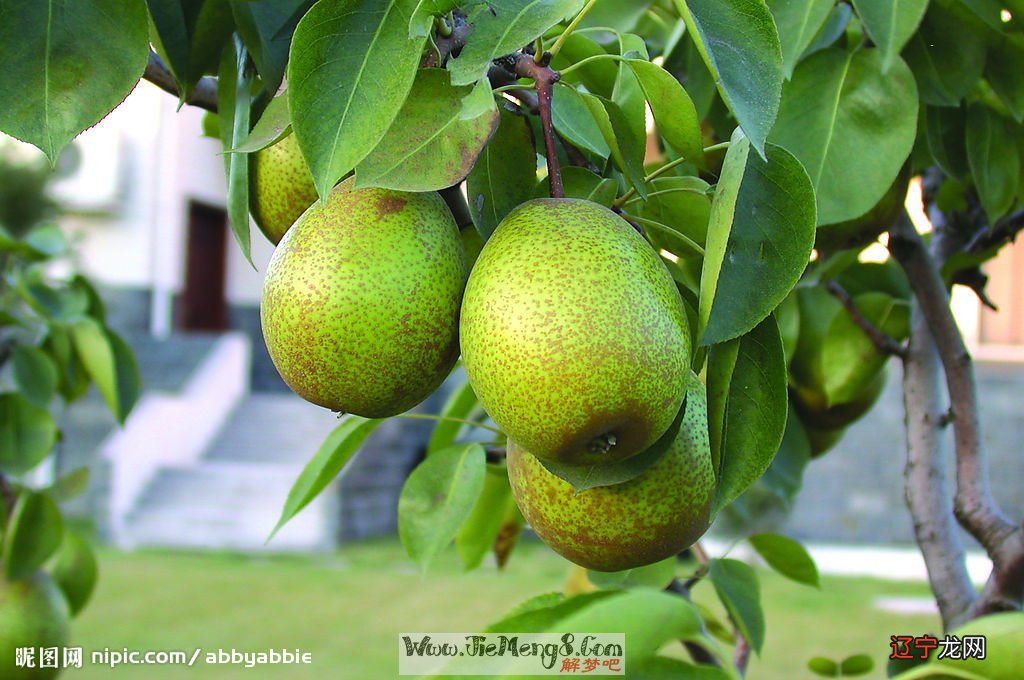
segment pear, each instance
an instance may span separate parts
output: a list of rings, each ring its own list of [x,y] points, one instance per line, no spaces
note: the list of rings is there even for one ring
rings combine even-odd
[[[250,212],[257,225],[267,238],[276,245],[299,216],[316,201],[318,197],[311,174],[301,153],[294,134],[289,134],[276,143],[253,154],[251,160],[250,183]]]
[[[70,616],[67,604],[57,585],[46,572],[38,571],[23,580],[9,581],[0,577],[0,673],[5,680],[48,680],[57,676],[59,668],[39,668],[39,648],[64,647],[69,643]],[[16,666],[16,648],[31,648],[35,655],[35,668]]]
[[[269,264],[262,295],[261,316],[264,339],[274,365],[289,387],[306,400],[333,410],[373,418],[392,416],[407,410],[429,396],[448,375],[458,356],[458,317],[467,271],[466,258],[456,224],[446,204],[437,193],[411,193],[373,188],[353,190],[351,178],[332,190],[325,205],[318,203],[305,212],[282,239]]]
[[[691,338],[680,294],[660,257],[629,224],[605,207],[581,199],[536,199],[520,205],[503,220],[482,249],[468,281],[462,312],[460,339],[467,376],[487,413],[510,438],[539,458],[574,465],[609,463],[625,459],[646,449],[669,428],[682,403],[691,357]]]
[[[691,545],[705,533],[711,521],[711,510],[716,484],[708,437],[707,409],[703,385],[694,377],[691,383],[679,432],[668,449],[647,469],[634,479],[615,485],[591,488],[576,493],[572,486],[549,471],[543,463],[511,439],[507,444],[507,467],[513,495],[520,509],[535,533],[556,552],[578,565],[598,571],[619,571],[647,565],[679,553]]]

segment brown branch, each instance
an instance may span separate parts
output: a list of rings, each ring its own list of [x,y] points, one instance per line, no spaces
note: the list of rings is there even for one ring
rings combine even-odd
[[[921,312],[933,337],[945,374],[953,418],[956,466],[956,489],[954,497],[954,512],[959,522],[984,548],[993,562],[993,571],[983,597],[970,610],[975,613],[1006,607],[1009,601],[1018,609],[1024,590],[1024,540],[1021,536],[1023,529],[1008,520],[992,496],[989,485],[987,464],[981,433],[979,404],[972,360],[950,309],[949,294],[941,278],[938,265],[905,213],[890,234],[890,250],[906,273]],[[940,261],[943,254],[942,231],[935,233],[932,246]]]
[[[737,627],[735,630],[736,642],[736,646],[734,652],[734,664],[738,672],[741,677],[745,676],[749,660],[751,649],[749,641],[742,634]]]
[[[869,338],[881,354],[907,357],[907,349],[893,338],[874,325],[857,307],[853,299],[845,289],[838,281],[830,280],[826,285],[827,291],[835,297],[842,305],[855,323]]]
[[[556,147],[556,134],[553,126],[551,110],[554,83],[559,80],[559,73],[549,68],[550,55],[545,54],[539,62],[531,55],[523,53],[515,56],[514,61],[515,73],[520,77],[534,79],[537,95],[538,107],[545,144],[550,194],[554,198],[564,198],[564,192]]]
[[[694,662],[701,665],[707,665],[720,667],[718,660],[706,649],[695,642],[683,640],[682,643]],[[688,601],[692,601],[690,587],[674,577],[673,579],[665,589],[665,591],[682,597]]]
[[[4,505],[6,511],[4,515],[9,518],[17,501],[17,492],[10,485],[5,475],[0,474],[0,500]],[[0,530],[4,526],[0,523]]]
[[[170,70],[163,61],[154,51],[150,51],[148,63],[142,77],[166,92],[180,98],[180,92],[178,84]],[[218,111],[217,88],[217,79],[210,76],[204,76],[198,82],[184,103],[215,113]]]

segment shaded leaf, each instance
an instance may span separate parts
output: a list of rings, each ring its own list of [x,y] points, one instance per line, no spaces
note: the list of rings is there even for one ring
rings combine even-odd
[[[626,62],[635,74],[649,104],[659,132],[669,146],[682,156],[699,165],[703,164],[704,155],[700,124],[692,101],[677,79],[663,68],[648,61],[633,59]]]
[[[532,129],[525,117],[517,114],[502,106],[500,110],[500,122],[497,130],[477,160],[467,179],[466,186],[467,198],[474,223],[482,238],[486,241],[508,213],[514,208],[531,197],[533,183],[536,176],[536,153]]]
[[[970,175],[966,146],[966,110],[962,107],[939,107],[929,106],[926,111],[926,138],[929,150],[934,160],[946,174],[963,181]]]
[[[137,365],[132,351],[119,336],[92,319],[82,319],[70,329],[76,353],[89,376],[118,422],[123,424],[139,395],[139,379]]]
[[[470,515],[484,486],[486,462],[484,448],[478,444],[472,443],[451,447],[435,453],[420,463],[405,481],[398,503],[398,521],[399,535],[408,554],[425,571],[433,560],[455,537],[463,523]]]
[[[224,51],[218,78],[218,96],[222,142],[225,151],[239,147],[248,136],[250,128],[252,77],[247,68],[247,51],[237,37],[230,47]],[[224,157],[227,187],[227,212],[234,237],[246,259],[252,266],[249,212],[249,155],[244,153],[225,153]]]
[[[797,62],[825,24],[834,6],[833,0],[767,0],[766,4],[770,10],[777,25],[781,49],[783,73],[787,79],[791,77]]]
[[[479,567],[487,553],[494,549],[497,538],[502,530],[509,511],[516,506],[512,496],[506,469],[503,465],[487,465],[482,488],[474,506],[455,537],[456,547],[466,572]]]
[[[765,632],[765,621],[760,599],[760,587],[756,572],[749,565],[737,560],[724,558],[710,560],[708,575],[720,600],[743,635],[750,643],[752,648],[759,654],[763,645]]]
[[[148,56],[148,25],[146,8],[140,0],[76,0],[73,4],[51,0],[35,0],[26,2],[0,2],[0,89],[4,94],[4,104],[0,109],[0,131],[37,146],[55,164],[60,151],[79,133],[98,122],[127,96],[142,75]]]
[[[815,217],[811,182],[799,161],[783,148],[770,144],[765,149],[768,161],[749,152],[750,142],[738,133],[729,148],[711,208],[701,285],[699,310],[702,344],[709,345],[736,337],[755,327],[786,297],[806,267],[814,242]]]
[[[1024,40],[1019,36],[1006,36],[999,44],[990,47],[985,68],[985,75],[993,89],[1019,124],[1024,121]]]
[[[924,16],[929,0],[901,0],[897,3],[890,0],[853,0],[853,4],[870,37],[883,53],[883,72],[888,70],[903,47],[915,32]]]
[[[479,405],[479,401],[468,379],[451,392],[439,414],[440,419],[435,425],[427,445],[426,455],[429,456],[438,451],[453,446],[458,436],[467,425],[453,420],[444,420],[444,418],[458,419],[463,420],[469,418],[472,413]]]
[[[71,614],[76,615],[82,610],[89,600],[96,584],[98,573],[98,565],[92,548],[85,540],[70,530],[66,529],[59,549],[56,553],[50,571],[55,581],[67,600]]]
[[[918,31],[908,43],[903,55],[916,80],[920,100],[928,105],[947,106],[956,106],[970,91],[981,77],[985,62],[986,52],[985,44],[960,20],[940,2],[932,2]]]
[[[874,663],[871,657],[866,654],[859,654],[846,657],[840,664],[839,669],[842,676],[853,676],[864,675],[871,672],[874,668]]]
[[[759,154],[764,156],[766,140],[778,113],[783,80],[782,69],[782,54],[777,30],[771,14],[762,0],[673,0],[681,13],[703,59],[715,80],[720,94]]]
[[[974,103],[967,109],[966,144],[967,158],[978,193],[990,224],[994,223],[1012,207],[1019,183],[1021,170],[1021,157],[1015,145],[1006,142],[1012,138],[1005,120],[983,104]]]
[[[320,0],[305,14],[295,30],[287,69],[289,105],[295,134],[320,196],[325,198],[337,181],[354,168],[380,141],[397,116],[413,85],[425,38],[408,38],[409,22],[416,0]]]
[[[181,103],[185,102],[202,76],[216,71],[223,49],[228,43],[234,27],[232,4],[223,0],[146,0],[168,66],[179,84]]]
[[[3,540],[3,564],[5,574],[8,580],[25,579],[44,563],[57,549],[61,544],[64,528],[63,519],[55,503],[46,494],[23,490],[19,495],[11,514]]]
[[[52,450],[57,438],[57,430],[54,420],[46,409],[35,406],[19,394],[0,394],[0,470],[7,474],[21,474],[30,470],[40,463]]]
[[[553,89],[552,120],[555,130],[576,147],[594,153],[603,158],[608,158],[611,151],[589,107],[575,88],[564,84],[559,84]]]
[[[298,22],[308,9],[314,4],[315,0],[232,0],[232,7],[236,24],[260,75],[264,87],[273,93],[280,86],[285,72],[292,36]]]
[[[587,572],[588,580],[594,585],[600,588],[615,588],[648,587],[663,589],[673,580],[679,560],[676,556],[644,566],[617,572],[604,572],[591,570]]]
[[[285,524],[323,491],[331,481],[344,472],[345,467],[357,452],[368,435],[385,420],[379,419],[368,419],[357,416],[348,416],[327,437],[304,468],[289,492],[279,520],[268,538],[268,542]]]
[[[476,13],[473,20],[474,27],[459,55],[448,63],[453,85],[468,85],[485,78],[492,61],[497,58],[513,53],[536,38],[563,19],[577,12],[582,5],[582,0],[504,0]]]
[[[376,147],[356,167],[356,187],[380,187],[398,190],[419,192],[436,190],[457,184],[465,178],[498,125],[499,115],[492,98],[488,96],[489,108],[470,120],[462,118],[462,101],[472,88],[451,86],[448,81],[448,73],[442,69],[420,69],[407,101],[392,125]]]
[[[90,468],[82,466],[67,473],[54,482],[46,491],[49,496],[58,503],[73,499],[80,496],[87,488],[90,476]]]
[[[51,358],[43,351],[36,347],[25,345],[20,345],[15,348],[10,358],[14,380],[21,394],[31,403],[36,406],[45,408],[53,397],[56,391],[58,378],[57,369]]]
[[[232,148],[231,151],[239,153],[251,153],[273,145],[282,139],[290,133],[291,126],[286,93],[273,98],[264,110],[258,121],[239,146]]]
[[[833,660],[823,657],[814,657],[808,660],[807,665],[808,669],[817,675],[824,677],[840,677],[840,672],[839,665]]]
[[[645,177],[643,163],[646,142],[644,138],[636,136],[621,110],[614,102],[586,93],[581,93],[581,97],[589,109],[610,150],[612,158],[617,166],[624,174],[640,196],[646,197]]]

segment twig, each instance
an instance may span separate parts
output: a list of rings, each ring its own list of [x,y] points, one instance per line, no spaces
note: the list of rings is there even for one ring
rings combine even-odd
[[[971,607],[972,615],[1005,608],[1010,602],[1018,609],[1024,594],[1024,530],[1008,520],[992,496],[989,485],[987,464],[981,433],[978,400],[972,360],[950,309],[948,292],[941,278],[938,265],[905,213],[890,234],[890,251],[906,272],[922,314],[933,336],[943,366],[952,407],[956,458],[956,489],[954,497],[954,512],[961,525],[983,546],[993,562],[993,571],[982,598]],[[942,233],[938,231],[933,239],[933,250],[942,256]]]
[[[148,63],[142,77],[166,92],[180,98],[180,91],[177,83],[172,73],[160,57],[154,51],[150,51]],[[218,111],[217,88],[217,81],[215,77],[205,76],[198,81],[184,103],[215,113]]]
[[[736,642],[734,653],[734,664],[741,677],[745,675],[749,660],[751,650],[750,643],[737,627],[735,630]]]
[[[854,300],[840,283],[835,280],[829,280],[826,285],[826,290],[840,302],[856,325],[866,334],[881,354],[898,356],[905,359],[908,354],[907,349],[893,338],[877,327],[867,318],[863,314],[856,305]]]
[[[689,641],[683,640],[682,643],[695,663],[703,665],[707,665],[719,667],[720,665],[717,659],[707,650],[699,644]],[[690,587],[677,579],[674,577],[664,591],[680,596],[688,601],[692,601]]]
[[[473,25],[467,22],[465,16],[459,12],[455,12],[452,16],[452,24],[448,35],[437,34],[434,38],[434,44],[437,49],[428,51],[421,62],[422,68],[437,67],[443,67],[450,56],[456,56],[465,44],[467,38],[473,29]]]
[[[0,500],[4,505],[6,511],[4,514],[5,517],[10,517],[17,499],[17,493],[10,485],[5,475],[0,474]],[[0,524],[0,529],[4,528],[1,522]]]
[[[514,69],[517,76],[534,79],[538,102],[537,107],[540,116],[545,145],[550,192],[551,198],[564,198],[564,191],[556,148],[555,133],[552,121],[551,109],[554,83],[559,80],[559,73],[549,68],[550,55],[544,55],[539,62],[534,57],[527,54],[519,54],[514,57]]]

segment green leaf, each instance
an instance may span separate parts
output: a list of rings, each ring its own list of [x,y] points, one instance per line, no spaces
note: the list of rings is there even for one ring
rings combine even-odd
[[[811,55],[834,45],[845,33],[853,13],[851,6],[841,2],[833,8],[824,25],[811,43],[806,49],[798,61],[805,59]]]
[[[440,419],[435,425],[427,445],[426,455],[429,456],[438,451],[455,445],[457,438],[464,428],[469,426],[464,423],[453,420],[445,420],[445,418],[464,420],[468,418],[479,405],[479,401],[470,383],[467,379],[451,392],[439,414]]]
[[[946,106],[956,106],[971,90],[982,75],[986,56],[986,46],[971,29],[939,2],[932,2],[917,32],[909,42],[903,54],[917,82],[918,93],[921,101],[929,105]]]
[[[582,0],[503,0],[476,14],[473,20],[474,27],[458,57],[449,61],[448,65],[454,85],[468,85],[485,78],[493,60],[512,53],[531,42],[561,20],[577,12],[582,4]]]
[[[814,55],[801,63],[784,89],[779,117],[770,140],[784,147],[800,160],[810,177],[816,191],[819,224],[831,224],[860,216],[876,204],[890,187],[911,150],[916,136],[918,104],[913,76],[901,59],[896,59],[886,74],[882,70],[883,54],[876,48],[862,49],[850,54],[836,47]]]
[[[410,19],[409,28],[409,37],[426,37],[430,32],[433,25],[433,21],[436,16],[442,16],[462,4],[460,0],[420,0]]]
[[[783,71],[786,78],[790,78],[797,63],[826,22],[834,5],[833,0],[767,0],[766,4],[770,10],[777,26],[781,48]]]
[[[624,174],[640,196],[647,197],[643,164],[646,140],[636,136],[620,108],[613,102],[588,93],[581,93],[581,97],[591,113],[610,151],[615,164]]]
[[[260,75],[264,87],[271,92],[275,92],[281,83],[285,72],[292,36],[298,22],[316,0],[232,0],[232,7],[239,34],[243,39]]]
[[[603,572],[591,570],[587,571],[588,580],[599,588],[615,588],[648,587],[663,589],[668,586],[675,576],[679,560],[675,555],[664,560],[645,566],[617,572]]]
[[[294,32],[287,71],[289,104],[294,131],[321,198],[326,197],[335,183],[356,166],[381,140],[397,116],[413,85],[425,38],[409,39],[407,28],[416,0],[320,0],[305,14]]]
[[[498,225],[511,210],[531,197],[531,186],[536,176],[536,153],[533,132],[528,120],[504,106],[500,106],[500,123],[496,132],[483,151],[467,178],[466,189],[470,210],[475,226],[485,242]]]
[[[871,672],[874,668],[874,663],[871,657],[866,654],[859,654],[850,656],[842,660],[839,667],[840,675],[849,677],[852,676],[864,675]]]
[[[787,419],[787,379],[784,354],[778,327],[773,316],[769,316],[749,333],[737,339],[711,347],[708,358],[707,387],[712,459],[717,460],[718,482],[714,507],[715,513],[727,505],[765,473],[771,463],[782,441]]]
[[[750,643],[752,648],[759,654],[763,645],[765,632],[764,614],[761,606],[759,581],[756,573],[749,565],[737,560],[724,558],[710,560],[708,575],[720,600],[743,635]]]
[[[926,112],[926,137],[929,150],[934,160],[946,174],[963,181],[970,176],[966,147],[966,113],[964,107],[938,107],[928,106]]]
[[[577,90],[572,86],[560,83],[553,89],[552,114],[552,121],[556,131],[577,147],[607,159],[611,151],[589,107]]]
[[[770,144],[765,147],[767,161],[749,152],[750,143],[741,135],[735,135],[729,149],[711,208],[701,285],[699,310],[702,344],[708,345],[734,338],[750,330],[771,313],[793,287],[806,267],[813,246],[815,224],[814,195],[811,183],[799,161],[783,148]]]
[[[919,26],[928,5],[928,0],[901,0],[897,2],[890,0],[853,0],[853,4],[867,32],[883,54],[883,72],[887,72],[900,52]]]
[[[91,319],[83,319],[70,328],[76,352],[90,378],[94,383],[118,422],[123,424],[139,395],[139,381],[137,365],[132,351],[120,337],[99,323]]]
[[[185,102],[199,80],[204,74],[216,72],[223,49],[229,42],[234,26],[231,3],[221,0],[147,0],[153,21],[171,69],[181,88],[180,102]]]
[[[394,123],[371,153],[356,165],[356,187],[381,187],[406,191],[433,191],[457,184],[464,179],[498,126],[499,113],[488,93],[489,108],[469,120],[462,117],[462,101],[470,92],[470,87],[452,87],[445,69],[420,69],[411,92]]]
[[[503,617],[486,628],[486,632],[494,633],[513,632],[539,632],[555,626],[566,617],[597,602],[615,597],[618,591],[597,591],[568,597],[561,592],[540,594],[518,604]]]
[[[967,158],[978,193],[990,224],[994,223],[1012,207],[1020,179],[1021,167],[1021,158],[1017,148],[1006,141],[1012,138],[1008,124],[1003,118],[983,104],[974,103],[967,109],[966,144]]]
[[[47,494],[55,501],[59,503],[79,497],[87,488],[90,476],[90,469],[84,466],[75,469],[62,476],[46,489]]]
[[[46,494],[23,490],[19,495],[9,520],[3,543],[3,562],[5,574],[8,580],[25,579],[44,563],[60,546],[64,530],[63,519],[55,503]]]
[[[20,392],[29,402],[36,406],[46,408],[56,392],[58,378],[57,369],[52,359],[44,352],[36,347],[25,345],[19,345],[12,354],[11,359],[14,381]]]
[[[138,81],[146,65],[148,50],[148,26],[146,9],[141,0],[76,0],[73,4],[51,0],[0,3],[0,89],[4,94],[5,103],[0,109],[0,130],[40,148],[55,165],[60,151],[79,133],[98,122],[126,97]]]
[[[218,79],[218,96],[223,149],[227,151],[239,147],[248,136],[250,126],[252,77],[247,68],[247,51],[237,37],[224,52]],[[234,237],[246,259],[252,266],[249,212],[249,155],[244,153],[225,153],[224,157],[227,186],[227,203],[228,215]]]
[[[291,519],[322,492],[332,480],[344,471],[345,466],[357,452],[368,435],[382,423],[384,419],[368,419],[351,415],[346,417],[327,437],[304,468],[290,490],[278,521],[267,540],[269,542],[278,531]]]
[[[762,0],[674,0],[705,63],[715,79],[720,94],[759,154],[765,156],[765,143],[778,113],[783,79],[781,50],[778,33],[771,14]]]
[[[77,615],[88,602],[96,584],[98,572],[98,565],[91,546],[82,538],[70,530],[65,530],[62,543],[54,558],[54,562],[50,568],[51,574],[67,600],[72,615]]]
[[[54,421],[48,410],[33,405],[20,394],[7,393],[0,395],[0,470],[7,474],[21,474],[30,470],[40,463],[52,450],[57,438],[57,429]]]
[[[417,466],[405,482],[398,502],[398,521],[399,535],[408,554],[425,571],[439,552],[453,540],[464,522],[470,515],[484,487],[486,461],[483,447],[475,443],[451,447],[435,453]]]
[[[472,510],[455,537],[456,548],[466,571],[470,571],[480,566],[486,554],[494,549],[496,540],[503,528],[509,512],[516,507],[511,492],[506,467],[497,465],[487,465],[482,490]]]
[[[761,557],[778,573],[796,582],[821,588],[818,570],[815,563],[802,544],[788,537],[772,533],[761,533],[750,536],[748,540]]]
[[[824,677],[840,677],[840,672],[839,665],[833,660],[822,657],[814,657],[807,661],[807,666],[809,670],[817,675]]]
[[[999,44],[990,47],[985,68],[985,75],[992,88],[1019,124],[1024,121],[1024,67],[1024,40],[1019,36],[1006,36]]]
[[[235,153],[248,153],[255,152],[273,145],[288,135],[291,131],[290,115],[288,109],[287,94],[284,93],[273,98],[264,111],[255,125],[239,146],[230,150]]]
[[[595,59],[582,64],[563,76],[560,81],[563,84],[582,85],[588,92],[606,98],[611,98],[619,70],[617,64],[610,59]],[[607,50],[595,41],[578,32],[572,34],[552,61],[551,65],[553,69],[561,71],[572,65],[591,57],[610,54]]]
[[[636,76],[649,104],[659,132],[669,146],[681,156],[698,165],[702,165],[704,160],[703,145],[700,125],[695,108],[691,99],[677,79],[660,66],[644,60],[631,59],[627,63]]]
[[[827,405],[833,405],[850,403],[867,390],[888,359],[886,355],[880,354],[876,346],[845,310],[835,315],[821,344],[820,354],[821,368],[824,378],[824,389]],[[854,296],[853,301],[860,313],[882,332],[898,341],[908,337],[910,328],[910,311],[908,303],[881,292],[868,292]]]

